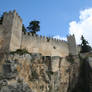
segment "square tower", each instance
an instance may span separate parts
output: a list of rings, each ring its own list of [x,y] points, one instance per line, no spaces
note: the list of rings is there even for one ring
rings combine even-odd
[[[71,35],[67,37],[68,42],[69,54],[70,55],[77,55],[78,54],[76,42],[75,37],[74,35]]]
[[[15,10],[13,11],[11,13],[11,11],[7,13],[7,12],[4,13],[3,24],[3,26],[5,30],[4,32],[5,36],[5,41],[6,45],[5,43],[5,49],[9,51],[14,51],[18,49],[20,49],[21,42],[22,36],[22,18],[21,20],[20,15],[19,17]]]

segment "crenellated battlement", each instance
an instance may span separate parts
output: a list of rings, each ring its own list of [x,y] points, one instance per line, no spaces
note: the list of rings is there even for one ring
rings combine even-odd
[[[17,14],[16,10],[15,10],[12,12],[14,16],[18,17],[18,18],[22,23],[22,20],[18,13]],[[10,10],[9,13],[11,12]]]
[[[67,41],[58,39],[51,37],[44,36],[40,35],[32,35],[32,33],[26,32],[27,33],[22,33],[22,35],[26,38],[24,39],[28,38],[30,39],[34,39],[38,40],[38,39],[42,41],[50,42],[63,43],[67,43]],[[27,39],[27,40],[28,40],[29,39]]]
[[[4,16],[10,16],[15,17],[13,16],[17,17],[22,23],[22,19],[21,18],[16,11],[17,10],[12,10],[14,11],[4,12]]]

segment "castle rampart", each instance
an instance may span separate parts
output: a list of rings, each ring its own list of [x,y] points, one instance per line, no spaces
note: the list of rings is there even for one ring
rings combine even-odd
[[[24,49],[26,48],[29,52],[38,53],[40,52],[41,53],[45,56],[63,56],[63,57],[68,55],[69,53],[68,45],[66,41],[63,41],[59,40],[52,38],[54,39],[51,38],[39,36],[33,35],[32,37],[32,34],[28,35],[29,34],[24,34],[23,33],[22,38],[21,48]]]
[[[5,44],[4,40],[4,36],[3,31],[4,33],[4,29],[3,25],[0,25],[0,52],[2,52],[3,48],[5,45],[3,44]]]
[[[40,53],[45,56],[59,56],[64,57],[70,55],[68,54],[76,55],[76,45],[75,38],[74,36],[70,36],[68,37],[68,41],[53,39],[55,38],[51,38],[43,36],[33,35],[31,33],[27,33],[27,31],[25,35],[22,31],[22,20],[18,14],[17,15],[16,11],[12,11],[11,13],[11,11],[7,13],[4,13],[4,16],[2,25],[0,25],[0,51],[3,50],[5,50],[9,52],[10,51],[14,51],[18,49],[26,49],[29,51],[27,52],[34,53]]]

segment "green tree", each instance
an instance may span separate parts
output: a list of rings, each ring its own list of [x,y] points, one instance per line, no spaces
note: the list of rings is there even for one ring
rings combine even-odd
[[[28,28],[27,26],[28,31],[32,33],[33,35],[37,33],[36,32],[40,31],[40,24],[39,26],[40,22],[41,21],[37,21],[35,20],[30,22]]]
[[[82,34],[81,39],[82,40],[81,47],[81,51],[82,53],[89,52],[92,50],[92,49],[88,42],[83,36]]]
[[[3,13],[0,17],[0,24],[4,23],[3,22]]]
[[[22,28],[22,33],[23,31],[25,35],[26,32],[26,29],[23,23]]]

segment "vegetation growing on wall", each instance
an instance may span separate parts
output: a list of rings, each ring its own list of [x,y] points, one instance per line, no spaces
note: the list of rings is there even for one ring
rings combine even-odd
[[[20,55],[22,55],[26,53],[27,54],[31,54],[25,49],[18,49],[15,51],[10,52],[10,54],[15,54],[16,53]]]
[[[48,38],[47,36],[47,42],[51,41],[50,40],[49,36]]]

